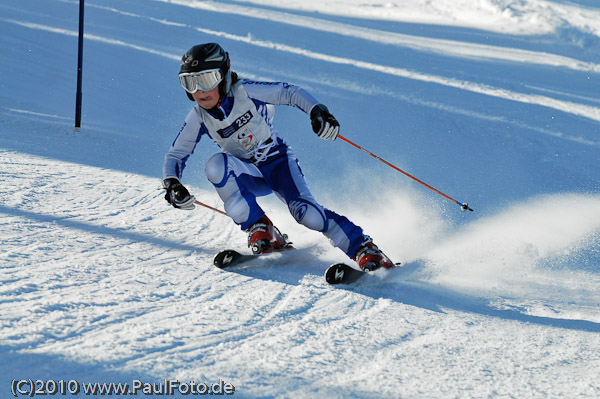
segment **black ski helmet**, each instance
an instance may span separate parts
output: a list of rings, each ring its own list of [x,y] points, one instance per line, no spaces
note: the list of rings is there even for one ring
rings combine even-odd
[[[179,74],[184,73],[189,73],[212,69],[220,69],[223,79],[219,85],[219,93],[221,98],[225,96],[229,92],[232,83],[229,57],[227,52],[217,43],[206,43],[193,46],[182,56]],[[186,91],[188,97],[192,102],[194,100],[191,94]]]

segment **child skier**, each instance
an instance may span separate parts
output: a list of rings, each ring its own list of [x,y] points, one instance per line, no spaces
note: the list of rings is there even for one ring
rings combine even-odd
[[[248,245],[255,254],[284,247],[286,240],[257,203],[256,197],[274,193],[285,203],[296,221],[310,229],[321,232],[337,247],[358,263],[361,270],[373,270],[381,267],[390,268],[393,264],[361,229],[345,217],[321,206],[313,197],[305,181],[296,156],[272,125],[272,105],[285,105],[297,107],[309,115],[313,130],[319,138],[333,141],[338,137],[339,123],[323,104],[302,88],[282,82],[263,82],[241,79],[231,70],[229,54],[217,43],[208,43],[194,46],[183,55],[179,75],[180,82],[190,100],[196,103],[187,115],[184,124],[166,156],[163,171],[163,186],[166,190],[165,200],[178,209],[193,209],[195,198],[180,182],[186,162],[203,136],[210,137],[222,150],[210,158],[205,165],[206,175],[222,200],[227,213],[248,235]]]

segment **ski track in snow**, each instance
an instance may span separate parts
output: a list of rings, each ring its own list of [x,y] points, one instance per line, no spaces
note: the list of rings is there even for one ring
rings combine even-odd
[[[308,0],[300,2],[293,0],[239,0],[240,2],[300,11],[311,11],[325,14],[384,20],[400,21],[412,23],[467,27],[494,32],[501,32],[510,34],[529,35],[550,33],[565,27],[576,29],[598,36],[600,35],[599,11],[595,8],[583,6],[567,2],[541,0],[531,1],[513,1],[481,0],[474,2],[470,0],[463,0],[428,2],[420,0],[411,0],[400,2],[393,2],[382,0],[355,1],[351,0],[333,0],[325,2],[317,0]],[[193,7],[210,7],[216,10],[224,8],[214,2],[193,0],[156,0],[175,2]]]
[[[423,82],[437,84],[471,92],[518,102],[538,105],[600,121],[600,108],[541,95],[522,93],[479,83],[433,75],[387,65],[378,64],[345,57],[338,57],[267,40],[260,40],[249,36],[241,36],[222,31],[217,31],[200,27],[192,27],[197,31],[208,35],[242,42],[256,46],[302,56],[335,64],[345,65]],[[441,40],[433,40],[424,38],[408,40],[403,36],[392,41],[391,44],[415,47],[419,50],[435,51],[460,57],[475,58],[501,58],[506,61],[521,62],[564,67],[596,73],[600,72],[600,66],[553,55],[499,47],[467,45],[463,43]],[[366,35],[357,34],[352,28],[344,25],[336,28],[335,23],[312,23],[317,29],[324,30],[324,26],[328,27],[327,31],[373,40],[377,37],[386,37],[389,42],[395,34],[373,31]],[[122,46],[172,59],[179,60],[179,55],[171,54],[122,41],[86,33],[84,38],[113,45]],[[78,32],[22,21],[3,19],[4,21],[32,29],[45,31],[77,37]],[[282,18],[284,22],[297,24],[295,15]],[[230,12],[238,14],[244,12],[234,8],[224,8]],[[152,18],[156,22],[174,25],[178,24]],[[205,9],[202,3],[193,3],[193,7]],[[214,4],[207,8],[214,12]],[[140,17],[134,14],[124,13],[129,16]],[[120,12],[116,9],[108,8],[112,11]],[[502,57],[497,54],[507,54]],[[257,16],[256,12],[250,15]],[[491,57],[492,53],[498,55]],[[182,27],[188,26],[179,24]]]
[[[531,255],[504,260],[504,271],[490,263],[494,256],[474,253],[446,237],[436,250],[409,263],[382,282],[376,273],[351,290],[328,287],[321,276],[327,264],[340,256],[317,240],[312,250],[300,250],[257,267],[240,268],[237,272],[221,271],[211,266],[212,255],[225,246],[242,247],[246,237],[231,223],[208,211],[176,212],[166,206],[152,178],[2,151],[3,181],[0,234],[3,238],[0,312],[3,316],[0,336],[5,348],[3,357],[28,359],[39,353],[88,366],[100,380],[117,370],[142,378],[158,380],[164,376],[183,380],[216,381],[223,376],[239,388],[240,397],[342,397],[396,396],[399,382],[405,395],[437,397],[472,389],[482,393],[503,392],[508,383],[515,396],[528,396],[531,392],[598,393],[590,381],[559,378],[599,365],[600,321],[597,273],[546,271],[524,281],[521,276],[536,272],[536,267],[519,262]],[[561,201],[560,197],[522,206],[525,214],[536,211],[527,222],[511,221],[502,215],[466,228],[483,241],[476,249],[507,253],[497,242],[513,232],[551,218]],[[551,242],[539,239],[557,252],[593,229],[593,221]],[[595,217],[600,217],[598,198],[576,198]],[[281,227],[292,234],[298,229],[280,213]],[[75,367],[65,370],[71,378],[89,378],[90,371],[79,373]],[[426,375],[435,375],[439,384],[431,388]],[[480,262],[482,271],[473,274],[472,264]],[[39,374],[59,378],[53,369]],[[466,294],[473,285],[479,288],[473,295]],[[212,193],[199,191],[201,197],[214,197]],[[190,219],[184,224],[176,222],[183,216]],[[25,187],[15,194],[9,187]],[[536,283],[546,286],[536,294]],[[478,382],[484,382],[487,390],[482,392]],[[448,356],[455,349],[460,356]],[[385,223],[385,214],[376,222]]]
[[[403,47],[413,48],[420,51],[427,51],[455,57],[496,60],[554,66],[598,73],[600,69],[599,65],[553,54],[467,42],[442,39],[436,39],[368,28],[311,17],[274,11],[262,8],[247,7],[206,1],[200,2],[184,0],[169,0],[167,2],[198,9],[227,14],[240,15],[282,23],[293,26],[297,26],[340,35]],[[161,23],[176,24],[168,21],[152,19]],[[140,18],[148,18],[140,15],[134,15]],[[116,9],[110,9],[115,12],[121,12]]]

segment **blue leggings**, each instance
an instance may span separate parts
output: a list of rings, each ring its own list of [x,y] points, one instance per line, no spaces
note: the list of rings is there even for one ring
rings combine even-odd
[[[334,246],[339,248],[352,258],[365,237],[362,228],[354,224],[345,217],[323,207],[315,201],[307,185],[297,159],[291,149],[282,143],[277,153],[257,165],[225,153],[217,153],[210,158],[205,167],[207,176],[224,203],[226,212],[242,230],[248,229],[265,214],[256,201],[257,197],[275,193],[288,207],[291,214],[297,222],[312,230],[322,232]]]

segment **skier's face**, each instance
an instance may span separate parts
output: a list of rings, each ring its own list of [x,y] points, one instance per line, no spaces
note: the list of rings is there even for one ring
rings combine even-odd
[[[193,93],[192,95],[194,99],[202,108],[206,109],[210,109],[216,106],[219,99],[219,88],[218,86],[213,89],[209,91],[203,91],[199,90]]]

